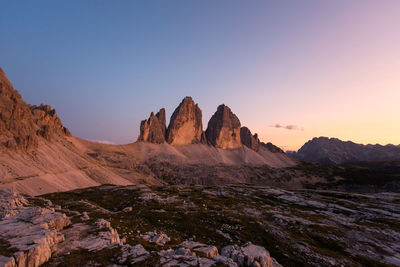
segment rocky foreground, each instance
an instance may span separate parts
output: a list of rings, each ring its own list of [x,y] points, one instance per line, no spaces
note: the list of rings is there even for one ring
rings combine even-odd
[[[142,185],[124,187],[104,186],[46,195],[42,197],[24,197],[5,190],[0,192],[0,266],[9,266],[123,266],[400,266],[400,194],[392,193],[362,194],[310,190],[288,191],[267,187],[240,185],[207,187],[195,186],[188,187],[180,186],[152,187]]]

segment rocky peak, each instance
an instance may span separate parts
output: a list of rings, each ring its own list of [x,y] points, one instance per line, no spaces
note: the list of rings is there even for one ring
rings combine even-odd
[[[40,106],[33,105],[29,105],[32,113],[34,122],[40,128],[37,130],[37,134],[43,137],[47,140],[51,140],[52,137],[56,135],[64,135],[69,136],[71,135],[68,129],[62,125],[61,119],[57,116],[55,108],[54,110],[48,105],[41,104]]]
[[[13,87],[0,67],[0,150],[7,148],[24,150],[34,148],[38,145],[38,137],[45,137],[48,141],[53,134],[70,135],[68,129],[63,126],[55,111],[48,106],[44,105],[39,106],[30,106],[24,102],[21,96]]]
[[[222,104],[217,109],[217,110],[211,118],[208,124],[208,126],[205,134],[208,142],[209,142],[216,147],[221,148],[236,148],[242,145],[241,141],[240,130],[241,125],[239,120],[229,107]]]
[[[173,145],[183,145],[196,143],[200,143],[203,139],[202,114],[201,110],[191,97],[185,97],[180,104],[175,110],[171,117],[167,132],[167,142]]]
[[[246,146],[255,151],[257,151],[259,150],[260,142],[257,134],[252,135],[251,131],[246,127],[241,127],[240,131],[240,135],[242,144]]]
[[[166,129],[165,110],[163,107],[155,116],[153,112],[152,112],[148,120],[144,120],[141,122],[140,129],[140,134],[137,141],[141,141],[153,143],[164,143],[165,141]]]

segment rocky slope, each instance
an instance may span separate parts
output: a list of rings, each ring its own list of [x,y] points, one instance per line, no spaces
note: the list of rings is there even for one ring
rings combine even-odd
[[[36,260],[47,261],[46,266],[217,266],[324,266],[400,266],[400,224],[400,195],[395,193],[362,194],[328,191],[308,190],[294,191],[262,186],[240,185],[211,186],[171,186],[155,187],[138,185],[124,187],[104,186],[46,195],[39,198],[22,198],[17,195],[0,193],[0,207],[5,207],[7,217],[0,223],[6,225],[24,225],[28,228],[16,232],[0,231],[1,244],[0,259],[2,263],[18,259],[20,254],[29,255],[21,266],[32,266]],[[43,246],[54,239],[28,235],[26,229],[37,229],[38,233],[59,237],[53,245]],[[38,219],[38,214],[43,214],[45,218]],[[28,246],[22,247],[22,242]]]
[[[290,154],[299,159],[308,162],[331,164],[337,164],[354,162],[365,161],[400,159],[400,148],[393,145],[389,145],[383,146],[378,144],[376,145],[365,145],[359,144],[349,141],[342,141],[336,138],[318,137],[320,138],[314,138],[303,145],[297,152]]]
[[[183,145],[199,143],[202,141],[203,134],[202,119],[202,113],[198,105],[194,103],[193,99],[190,97],[185,97],[180,104],[176,109],[172,115],[170,121],[167,132],[167,143],[174,145]]]
[[[8,191],[0,190],[0,209],[2,213],[0,224],[0,263],[4,266],[38,266],[47,262],[46,266],[106,266],[112,264],[116,266],[137,265],[144,266],[228,266],[232,267],[245,266],[279,267],[281,266],[264,247],[253,244],[249,242],[242,244],[229,244],[219,249],[213,245],[199,242],[192,238],[183,240],[184,236],[177,236],[172,228],[167,232],[174,234],[170,237],[164,232],[165,228],[160,228],[149,231],[147,226],[146,215],[140,214],[144,220],[142,226],[136,225],[137,221],[131,216],[146,210],[139,210],[139,206],[146,206],[150,203],[161,204],[159,214],[170,212],[161,209],[164,205],[179,204],[183,202],[175,196],[164,198],[145,186],[123,188],[107,187],[88,189],[87,193],[93,197],[77,199],[71,194],[66,201],[63,195],[54,194],[40,198],[26,198],[13,194]],[[130,206],[125,206],[120,210],[120,205],[115,205],[112,210],[97,201],[96,195],[101,192],[105,199],[117,198],[120,202],[118,195],[134,192],[137,197],[129,200]],[[150,213],[155,212],[151,208]]]
[[[0,70],[0,187],[32,195],[42,194],[47,192],[62,191],[108,183],[123,185],[138,183],[140,178],[154,184],[154,178],[147,179],[147,176],[136,172],[126,170],[123,177],[116,171],[106,167],[88,155],[86,149],[78,138],[72,137],[68,130],[62,123],[55,110],[47,105],[34,106],[26,104],[18,93],[12,86],[2,70]]]

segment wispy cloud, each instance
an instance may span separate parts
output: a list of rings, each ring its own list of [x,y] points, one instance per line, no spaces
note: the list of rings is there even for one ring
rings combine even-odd
[[[289,130],[298,130],[303,131],[304,129],[305,128],[295,125],[289,125],[273,124],[275,125],[271,125],[270,127],[277,128],[281,128]]]
[[[115,145],[116,143],[111,141],[103,140],[97,140],[87,139],[90,141],[98,143],[105,144]]]

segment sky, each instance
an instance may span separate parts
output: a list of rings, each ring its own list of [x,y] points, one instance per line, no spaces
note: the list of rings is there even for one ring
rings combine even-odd
[[[360,143],[400,144],[400,0],[347,0],[325,1],[315,0],[293,1],[282,0],[270,1],[177,1],[127,1],[80,0],[56,1],[6,1],[1,3],[0,30],[0,66],[27,103],[35,104],[46,103],[55,108],[63,122],[76,137],[122,144],[135,141],[139,133],[140,121],[148,117],[150,113],[164,107],[167,113],[167,123],[174,110],[185,96],[192,96],[202,109],[204,130],[218,105],[225,103],[253,133],[258,133],[262,141],[271,142],[287,150],[298,150],[307,140],[320,136],[335,137]]]

